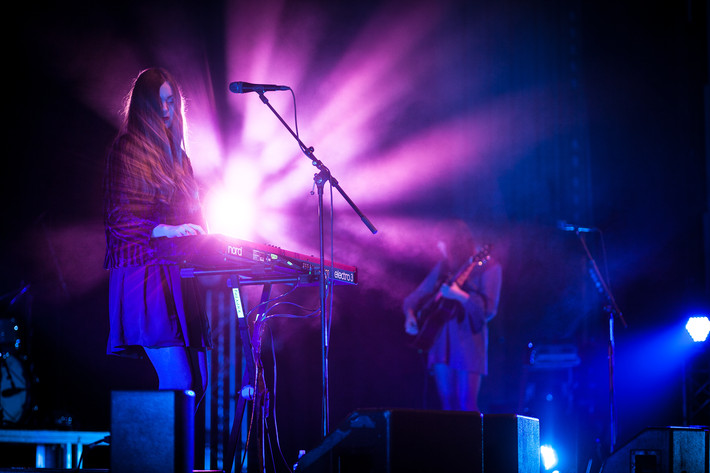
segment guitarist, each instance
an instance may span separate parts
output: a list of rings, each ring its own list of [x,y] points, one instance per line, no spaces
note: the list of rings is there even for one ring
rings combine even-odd
[[[438,245],[442,257],[417,288],[403,302],[405,317],[405,332],[415,337],[419,333],[422,314],[417,313],[424,302],[443,298],[448,305],[455,308],[452,317],[444,322],[427,354],[429,371],[434,375],[442,410],[479,411],[477,400],[482,377],[488,373],[488,332],[487,323],[497,314],[502,278],[502,266],[492,258],[485,258],[484,264],[476,265],[463,284],[449,283],[447,279],[470,261],[471,256],[481,250],[475,246],[470,230],[464,222],[458,221],[453,225],[454,231],[440,233]]]

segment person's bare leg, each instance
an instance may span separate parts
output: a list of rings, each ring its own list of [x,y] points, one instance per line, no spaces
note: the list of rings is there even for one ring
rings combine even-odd
[[[204,350],[195,350],[177,346],[175,347],[145,348],[146,353],[155,369],[159,380],[159,389],[172,390],[191,390],[195,392],[195,407],[196,411],[205,394],[208,386],[208,371],[206,354]]]
[[[457,370],[456,374],[457,394],[457,408],[461,410],[481,412],[479,410],[477,401],[480,389],[481,381],[481,374],[474,372],[461,370]]]
[[[158,388],[165,390],[193,390],[193,378],[191,366],[191,360],[185,347],[175,346],[176,347],[145,348],[146,353],[158,375],[159,384]]]
[[[455,409],[454,400],[455,392],[453,382],[454,380],[452,371],[446,364],[438,363],[433,366],[433,371],[439,396],[441,403],[442,410],[451,410]]]
[[[207,359],[205,350],[200,350],[188,349],[192,360],[193,374],[193,389],[196,394],[196,410],[206,393],[208,388],[208,378],[209,380]],[[199,380],[195,378],[199,375]]]

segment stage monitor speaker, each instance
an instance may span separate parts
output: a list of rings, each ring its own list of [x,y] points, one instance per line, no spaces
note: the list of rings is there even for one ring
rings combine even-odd
[[[398,409],[361,409],[353,412],[316,448],[307,453],[299,459],[296,471],[302,473],[396,473],[439,472],[482,473],[483,467],[482,415],[477,412],[464,412]]]
[[[484,468],[485,473],[540,473],[540,434],[539,419],[512,414],[486,414],[483,418]]]
[[[611,454],[604,463],[602,469],[602,473],[708,473],[708,428],[682,427],[646,428],[628,443]]]
[[[195,396],[192,391],[166,390],[157,391],[113,391],[111,397],[111,427],[110,460],[111,473],[192,473],[194,465],[194,416]]]

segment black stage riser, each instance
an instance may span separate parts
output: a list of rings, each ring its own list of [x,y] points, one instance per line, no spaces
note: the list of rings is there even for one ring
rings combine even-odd
[[[485,414],[483,418],[484,453],[484,473],[540,473],[540,432],[539,419],[511,414]]]
[[[186,391],[159,390],[161,391],[113,391],[111,398],[111,453],[110,467],[111,473],[163,473],[167,472],[182,473],[192,473],[194,462],[194,392]]]

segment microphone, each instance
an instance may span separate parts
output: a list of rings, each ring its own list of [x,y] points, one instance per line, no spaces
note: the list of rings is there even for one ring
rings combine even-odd
[[[597,229],[592,227],[593,228],[587,227],[583,227],[576,225],[570,224],[565,221],[559,220],[557,226],[559,230],[568,231],[580,233],[584,233],[597,231]]]
[[[255,92],[262,93],[268,91],[282,91],[289,90],[288,86],[277,85],[267,84],[254,84],[247,82],[237,81],[239,82],[233,82],[229,84],[229,89],[231,92],[240,94],[242,93]]]

